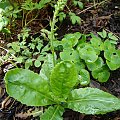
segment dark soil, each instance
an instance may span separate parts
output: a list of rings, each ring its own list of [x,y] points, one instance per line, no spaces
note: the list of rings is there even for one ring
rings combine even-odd
[[[79,9],[75,9],[76,14],[78,14],[82,19],[82,23],[79,27],[79,25],[71,25],[71,23],[68,18],[64,20],[62,24],[58,25],[59,27],[58,32],[57,30],[58,36],[59,38],[63,37],[64,34],[73,32],[78,31],[82,33],[91,33],[89,32],[97,33],[95,32],[100,31],[104,28],[105,30],[113,32],[116,35],[120,37],[120,1],[118,0],[113,0],[111,1],[106,3],[99,6],[94,7],[83,12],[82,13]],[[3,78],[5,73],[3,71],[9,63],[5,64],[0,67],[0,120],[39,120],[39,117],[26,117],[24,113],[32,111],[36,109],[38,110],[42,108],[28,107],[16,101],[12,98],[7,98],[8,96],[5,89],[4,82]],[[111,112],[104,115],[86,115],[78,113],[68,109],[65,110],[67,111],[63,114],[64,120],[120,120],[120,111]],[[96,87],[112,94],[120,98],[120,70],[115,70],[117,71],[111,71],[111,75],[107,83],[102,84],[96,81],[92,80],[90,86],[92,87]],[[39,33],[39,31],[42,27],[42,26],[46,27],[50,23],[48,22],[49,16],[52,16],[52,12],[48,13],[43,10],[44,18],[42,15],[37,17],[41,17],[43,18],[39,21],[34,21],[34,22],[30,24],[30,26],[32,30],[31,34],[35,33]],[[11,38],[16,39],[17,34],[20,32],[21,26]],[[5,46],[8,41],[8,39],[5,44],[5,41],[0,43],[0,45],[1,45]],[[93,5],[94,4],[86,4],[86,8],[87,8]],[[120,49],[120,38],[118,44],[118,49]],[[50,9],[48,5],[48,11],[52,11],[51,8]],[[0,37],[3,38],[3,34],[0,34]],[[40,23],[38,26],[38,22],[42,22],[41,26]],[[19,24],[19,20],[18,19],[17,24]],[[78,13],[81,12],[81,14]],[[6,102],[5,103],[5,104],[2,103]]]

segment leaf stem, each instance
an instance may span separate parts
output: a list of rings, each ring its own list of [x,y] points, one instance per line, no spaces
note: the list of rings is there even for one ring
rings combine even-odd
[[[56,19],[58,12],[58,10],[55,10],[53,18],[51,25],[51,31],[50,40],[51,50],[53,57],[53,63],[55,67],[55,55],[53,43],[53,40],[55,40],[54,31],[55,33],[55,27]]]
[[[65,4],[67,1],[68,0],[58,0],[55,6],[55,9],[52,21],[50,24],[51,28],[50,39],[49,37],[50,40],[51,50],[53,57],[53,59],[54,67],[56,63],[55,62],[55,53],[54,49],[53,42],[55,39],[55,32],[56,30],[55,25],[57,21],[57,17],[59,13],[59,11],[63,9]]]

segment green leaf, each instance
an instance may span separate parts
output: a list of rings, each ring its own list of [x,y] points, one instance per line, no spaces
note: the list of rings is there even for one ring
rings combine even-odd
[[[113,56],[114,51],[106,50],[104,53],[104,55],[105,59],[106,59],[110,61],[111,59],[112,54]]]
[[[109,55],[109,59],[107,60],[106,61],[107,64],[110,69],[111,70],[115,70],[119,68],[120,68],[120,50],[115,50],[117,51],[113,52]],[[105,51],[105,56],[109,54],[109,51],[107,54]]]
[[[2,32],[6,34],[10,34],[11,33],[9,29],[8,28],[4,28],[3,27]]]
[[[64,51],[60,53],[60,58],[65,61],[70,61],[79,62],[80,61],[79,54],[76,50],[64,50]]]
[[[117,42],[113,40],[110,40],[110,43],[113,44],[117,45]]]
[[[73,47],[76,45],[77,45],[78,41],[81,36],[82,35],[78,32],[77,32],[73,34],[66,34],[63,39],[62,41],[63,43],[62,44],[64,48],[66,47],[65,43],[67,44],[71,44],[69,45]],[[64,41],[65,41],[65,42],[64,43]]]
[[[54,63],[53,63],[53,56],[50,54],[47,55],[46,60],[44,62],[40,71],[40,75],[43,79],[45,79],[45,80],[49,80],[52,69],[54,68]],[[55,56],[56,57],[56,56]],[[55,59],[56,59],[56,58]]]
[[[101,32],[97,32],[102,38],[106,38],[107,37],[107,33],[103,28],[103,31]]]
[[[13,69],[7,72],[4,78],[5,80],[6,87],[8,94],[12,97],[16,99],[24,104],[28,105],[29,106],[42,106],[49,105],[53,103],[51,98],[49,94],[50,93],[49,90],[49,86],[47,81],[43,79],[37,74],[31,71],[26,69],[16,68],[14,69]]]
[[[27,59],[25,63],[25,69],[27,69],[31,66],[33,65],[33,60],[31,59]]]
[[[64,108],[58,105],[59,106],[53,106],[55,107],[51,106],[46,110],[45,111],[41,117],[40,116],[40,120],[63,120],[62,115],[64,111]]]
[[[73,2],[76,7],[78,5],[80,9],[83,9],[84,5],[82,2],[74,0]]]
[[[84,62],[80,60],[81,61],[77,62],[74,63],[78,72],[79,73],[81,69],[85,69],[85,63]]]
[[[108,37],[113,40],[116,41],[118,41],[118,38],[117,37],[112,34],[114,33],[108,33]]]
[[[98,56],[95,50],[91,45],[87,44],[86,44],[81,48],[82,47],[78,47],[79,54],[81,58],[82,59],[86,61],[87,62],[91,63],[95,62],[98,58]]]
[[[69,12],[70,19],[73,25],[77,23],[80,24],[81,24],[81,18],[80,17],[75,15],[75,13]]]
[[[35,3],[32,2],[32,0],[27,0],[23,3],[22,4],[22,9],[29,10],[34,10],[35,8]]]
[[[41,64],[40,60],[35,60],[34,64],[36,68],[37,67],[40,67],[41,65]]]
[[[58,63],[54,68],[51,73],[50,80],[51,89],[54,95],[55,96],[63,100],[64,100],[69,96],[67,95],[71,92],[70,91],[75,84],[76,84],[78,77],[77,71],[75,66],[72,62],[68,61],[63,61],[59,63]]]
[[[80,40],[78,41],[78,45],[85,44],[86,42],[86,37],[88,37],[84,34],[82,34]]]
[[[102,58],[100,57],[98,57],[98,58],[95,62],[91,63],[86,63],[89,70],[92,71],[96,69],[97,69],[101,68],[104,64],[104,62]]]
[[[43,46],[43,44],[39,42],[37,46],[36,47],[39,52],[40,52],[40,51]]]
[[[40,4],[35,4],[35,8],[40,9],[42,9],[44,7],[46,7],[44,6],[48,3],[52,1],[50,0],[42,0],[38,3]]]
[[[72,91],[70,96],[69,97],[67,102],[68,104],[68,108],[69,108],[73,110],[81,113],[90,114],[105,114],[105,113],[113,111],[118,110],[120,109],[120,99],[119,99],[112,95],[96,88],[92,88],[88,87],[89,88],[84,88],[76,89]]]
[[[110,75],[110,73],[108,67],[105,65],[100,68],[96,69],[92,71],[92,75],[96,80],[97,78],[99,82],[105,82],[109,79]]]
[[[15,57],[14,60],[18,63],[22,63],[24,59],[22,56],[18,56],[20,57]]]
[[[30,49],[34,50],[35,48],[35,44],[33,43],[29,43],[29,45],[27,45],[31,48]]]
[[[108,40],[107,39],[104,43],[104,50],[108,50],[113,51],[115,50],[115,45],[114,44],[110,44],[112,43]]]
[[[0,1],[0,8],[5,9],[7,7],[11,5],[9,1],[7,0],[5,1]]]
[[[78,2],[79,1],[76,1],[74,0],[73,3],[76,7]]]
[[[60,52],[60,56],[61,60],[71,60],[71,53],[72,55],[71,51],[67,50],[62,51],[64,52]]]
[[[98,37],[94,35],[94,37],[92,34],[92,37],[90,41],[92,45],[98,54],[100,54],[100,52],[102,49],[101,45],[103,44],[103,43],[100,37]]]
[[[9,44],[15,52],[20,52],[20,47],[18,42],[13,42]]]
[[[59,18],[60,23],[61,22],[66,18],[66,14],[63,12],[61,12],[58,14]]]
[[[79,81],[82,86],[85,86],[89,84],[90,82],[90,75],[88,71],[84,69],[81,69],[79,77],[80,78]]]
[[[84,5],[82,2],[78,1],[78,3],[77,3],[80,9],[83,9]]]

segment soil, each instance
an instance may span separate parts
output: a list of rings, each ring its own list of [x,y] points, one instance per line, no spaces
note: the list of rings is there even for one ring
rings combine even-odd
[[[80,16],[82,20],[82,24],[80,25],[72,25],[68,18],[65,19],[62,24],[58,24],[59,28],[57,31],[58,35],[59,38],[63,37],[64,34],[78,31],[82,33],[91,33],[89,32],[97,33],[95,32],[100,31],[104,28],[105,30],[113,32],[116,35],[120,37],[120,2],[119,0],[112,0],[109,2],[107,2],[101,5],[92,8],[93,4],[88,4],[90,3],[85,4],[85,8],[92,7],[91,8],[87,10],[83,11],[75,8],[72,8],[76,14]],[[38,107],[29,107],[20,103],[12,98],[8,98],[8,96],[5,89],[4,81],[3,79],[5,74],[4,72],[5,68],[10,64],[6,63],[0,67],[0,120],[39,120],[39,117],[32,117],[34,116],[27,117],[25,113],[30,112],[34,110],[39,110],[42,108]],[[66,111],[63,115],[64,120],[120,120],[120,111],[111,112],[104,115],[86,115],[78,113],[68,109],[66,109]],[[119,69],[115,71],[111,71],[111,75],[108,81],[108,82],[102,84],[96,81],[92,80],[90,86],[92,87],[96,87],[100,89],[110,93],[120,98],[120,69]],[[29,27],[32,29],[31,34],[36,33],[38,34],[41,28],[45,27],[49,29],[48,24],[49,24],[48,20],[52,15],[52,11],[50,7],[48,5],[47,9],[42,11],[43,15],[37,17],[42,19],[41,20],[32,22]],[[1,45],[5,46],[12,37],[12,41],[16,39],[17,34],[21,31],[21,26],[19,26],[14,35],[10,36],[6,41],[0,40],[2,41],[0,44]],[[117,46],[119,50],[120,49],[120,38]],[[4,36],[1,33],[0,36],[3,39]],[[19,20],[15,22],[19,25]],[[41,25],[37,23],[41,21]]]

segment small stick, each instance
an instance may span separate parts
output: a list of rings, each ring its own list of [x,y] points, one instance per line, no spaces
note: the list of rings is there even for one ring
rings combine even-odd
[[[81,13],[85,12],[90,9],[97,6],[98,4],[98,6],[104,3],[105,2],[109,1],[107,0],[105,0],[99,3],[94,4],[94,5],[87,8],[77,13],[77,15],[81,14]]]
[[[9,100],[10,96],[8,96],[2,103],[1,108],[3,109],[4,108],[7,101]]]

